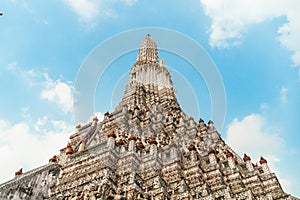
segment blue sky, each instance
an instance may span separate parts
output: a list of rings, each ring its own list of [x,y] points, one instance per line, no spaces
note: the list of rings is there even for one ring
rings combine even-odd
[[[260,154],[266,157],[272,169],[278,176],[285,190],[299,197],[300,169],[299,123],[300,115],[298,105],[300,101],[300,42],[299,1],[289,0],[284,2],[267,0],[262,2],[258,0],[247,1],[227,0],[192,0],[187,3],[176,1],[102,0],[63,0],[59,1],[3,0],[0,4],[0,11],[4,13],[0,18],[0,90],[1,94],[0,113],[0,159],[6,161],[1,163],[0,178],[1,182],[12,178],[15,171],[22,167],[25,171],[46,163],[48,159],[67,143],[68,137],[74,130],[75,123],[73,119],[72,99],[76,77],[83,61],[96,46],[111,36],[131,29],[147,27],[157,27],[171,29],[182,33],[193,39],[203,47],[212,58],[221,74],[226,92],[226,117],[222,137],[241,155],[246,151],[256,163]],[[127,73],[135,60],[136,51],[122,56],[111,65],[122,67],[122,73],[114,66],[103,79],[103,85],[109,85],[111,80],[124,80],[115,87],[122,89],[127,79],[123,75]],[[210,105],[209,94],[201,77],[181,80],[195,89],[199,89],[204,92],[198,95],[200,114],[207,122],[210,118]],[[108,89],[98,87],[95,98],[95,107],[98,115],[114,108],[109,101],[104,101],[104,94],[115,95],[119,98],[120,94],[114,94]],[[180,67],[185,67],[189,64],[163,51],[158,55],[165,58],[165,64],[171,66],[172,75],[176,77],[176,71],[172,72],[172,66],[180,73]],[[180,78],[175,78],[179,100],[188,113],[196,119],[200,118],[189,107],[189,100],[180,90]],[[146,36],[141,35],[141,40]]]

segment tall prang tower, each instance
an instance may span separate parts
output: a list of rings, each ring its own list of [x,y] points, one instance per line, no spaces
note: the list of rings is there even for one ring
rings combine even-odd
[[[107,112],[101,122],[96,117],[88,124],[76,126],[76,132],[70,136],[70,141],[66,147],[60,150],[60,154],[51,158],[48,164],[25,173],[19,171],[14,179],[0,185],[0,199],[51,199],[65,200],[132,199],[175,200],[182,199],[186,200],[199,199],[208,200],[219,199],[250,200],[293,199],[297,199],[284,192],[275,174],[270,171],[266,160],[262,156],[258,164],[254,164],[250,157],[245,154],[242,158],[238,155],[224,142],[211,121],[206,124],[201,117],[198,122],[183,112],[176,98],[175,91],[170,74],[164,64],[164,60],[159,60],[157,45],[149,34],[141,43],[136,61],[130,71],[130,80],[126,87],[122,100],[112,113]]]

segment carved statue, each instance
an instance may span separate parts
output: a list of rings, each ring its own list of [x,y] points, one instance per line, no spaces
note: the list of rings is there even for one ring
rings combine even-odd
[[[132,172],[129,176],[129,181],[128,182],[129,184],[133,184],[134,182],[135,174],[133,173]]]
[[[158,188],[161,187],[160,178],[159,177],[155,177],[154,180],[153,186],[154,188]]]

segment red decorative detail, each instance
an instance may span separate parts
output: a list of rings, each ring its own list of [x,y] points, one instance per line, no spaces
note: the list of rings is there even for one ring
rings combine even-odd
[[[108,110],[107,112],[103,115],[107,117],[109,114]]]
[[[15,173],[16,176],[24,174],[23,173],[22,168],[16,172]]]
[[[131,135],[128,137],[128,141],[135,140],[136,142],[137,138],[133,135]]]
[[[109,138],[111,137],[116,138],[116,134],[115,134],[114,130],[108,134],[107,135],[108,139]]]
[[[250,161],[251,159],[248,155],[244,153],[244,155],[243,159],[246,163],[246,161]]]
[[[154,138],[150,138],[149,140],[149,144],[152,145],[153,144],[157,144],[156,139]]]
[[[258,163],[253,164],[255,163],[252,163],[252,164],[254,168],[258,167]]]
[[[49,159],[49,162],[57,162],[57,156],[55,155]]]
[[[196,149],[194,145],[195,144],[190,144],[188,148],[189,151],[196,151]]]
[[[79,123],[76,127],[77,129],[81,128],[81,125]]]
[[[261,157],[259,163],[260,161],[260,165],[261,164],[267,163],[267,160],[262,157]]]
[[[163,147],[159,146],[157,147],[158,151],[162,151],[163,149]]]
[[[168,113],[168,116],[173,116],[173,114],[170,110]]]
[[[123,145],[124,143],[123,139],[119,139],[117,143],[119,145]]]
[[[66,150],[66,154],[69,155],[74,153],[73,149],[70,143],[68,143]]]
[[[138,148],[143,149],[145,148],[143,143],[141,142],[140,141],[137,145]]]
[[[226,157],[229,158],[229,157],[233,157],[233,154],[229,151],[226,152]]]
[[[213,149],[209,149],[211,150],[207,153],[210,154],[215,154],[215,151]]]

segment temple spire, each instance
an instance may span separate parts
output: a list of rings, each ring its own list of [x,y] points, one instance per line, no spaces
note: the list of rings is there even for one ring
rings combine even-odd
[[[163,88],[167,88],[169,89],[173,88],[173,85],[170,74],[166,68],[163,60],[158,61],[158,51],[157,46],[155,42],[149,34],[148,34],[142,42],[141,42],[139,51],[136,62],[130,71],[130,84],[135,84],[152,86],[156,87],[157,86],[159,90]]]
[[[136,64],[143,64],[154,63],[158,63],[158,51],[157,46],[153,39],[151,38],[150,34],[147,34],[147,35],[143,41],[141,42],[138,55],[137,57]]]
[[[158,49],[156,44],[149,34],[141,41],[139,50],[135,64],[132,67],[130,71],[130,80],[126,87],[122,100],[119,105],[116,109],[122,109],[123,106],[130,106],[132,110],[135,106],[142,107],[142,106],[149,107],[155,104],[162,104],[163,101],[165,105],[178,105],[175,94],[175,89],[174,89],[170,74],[165,65],[164,59],[158,60]],[[168,98],[163,98],[163,96],[168,96]]]

